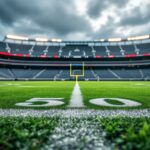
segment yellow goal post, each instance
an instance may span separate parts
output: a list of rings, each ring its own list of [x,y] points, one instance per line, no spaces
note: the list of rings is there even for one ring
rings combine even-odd
[[[76,79],[76,83],[78,81],[78,77],[84,77],[85,75],[85,64],[83,63],[81,64],[70,64],[70,75],[71,77],[75,77]],[[80,74],[73,74],[73,69],[74,65],[75,67],[79,67],[82,66],[82,73]]]

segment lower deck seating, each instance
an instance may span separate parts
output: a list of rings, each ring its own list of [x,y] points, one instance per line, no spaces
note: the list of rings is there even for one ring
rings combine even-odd
[[[75,77],[71,77],[70,74],[70,70],[68,69],[59,69],[35,68],[0,68],[0,80],[10,80],[8,79],[15,80],[15,79],[22,80],[72,80],[74,79],[75,81]],[[85,69],[84,76],[85,77],[79,77],[79,80],[149,80],[150,78],[150,68],[143,68],[139,69],[133,68],[125,68],[115,69],[108,68],[104,69]],[[76,70],[72,73],[75,74],[82,74],[82,71],[80,70]]]
[[[112,71],[114,72],[114,73],[118,75],[118,77],[120,77],[122,79],[127,79],[125,78],[130,79],[135,79],[133,78],[137,79],[135,78],[139,79],[143,77],[142,76],[139,70],[140,69],[116,69]]]
[[[93,71],[96,73],[94,74],[97,74],[100,79],[116,79],[116,77],[107,69],[101,69]]]

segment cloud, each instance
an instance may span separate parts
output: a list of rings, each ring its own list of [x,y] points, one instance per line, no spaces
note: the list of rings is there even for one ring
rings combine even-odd
[[[87,13],[91,18],[96,19],[94,18],[99,18],[102,14],[102,12],[106,11],[110,8],[112,7],[116,7],[120,9],[123,7],[125,7],[128,2],[128,0],[107,0],[99,1],[101,0],[96,0],[92,1],[94,0],[89,0],[87,7],[88,7],[87,9]]]
[[[62,0],[58,1],[54,0],[27,0],[23,1],[19,0],[0,0],[0,30],[3,35],[12,33],[13,34],[25,35],[34,36],[46,36],[50,38],[56,37],[61,38],[65,40],[83,40],[87,39],[90,40],[99,38],[120,37],[131,35],[142,34],[140,35],[147,33],[150,26],[150,11],[149,13],[150,1],[148,0],[143,1],[141,0],[136,0],[136,2],[132,0],[103,0],[105,1],[97,0],[85,0],[83,4],[78,0]]]
[[[87,8],[88,6],[87,13],[90,17],[95,19],[96,18],[100,16],[102,11],[105,10],[108,5],[108,0],[102,0],[104,1],[96,0],[92,1],[94,0],[90,0],[88,3]]]
[[[63,37],[68,34],[72,33],[81,32],[85,32],[92,29],[88,21],[83,17],[76,13],[76,8],[74,4],[69,1],[71,0],[63,0],[59,2],[58,2],[54,0],[47,0],[43,1],[31,0],[22,1],[18,0],[2,0],[0,3],[0,18],[1,24],[7,28],[13,28],[16,32],[17,33],[28,33],[33,34],[42,33],[42,32],[49,35],[50,37],[50,34],[55,34]]]
[[[132,9],[129,11],[128,10],[123,12],[122,16],[125,16],[123,17],[122,17],[120,21],[120,25],[129,26],[137,26],[145,24],[150,22],[149,17],[150,19],[150,14],[149,10],[150,4],[148,5],[145,7],[144,6],[144,10],[139,7],[136,7]]]

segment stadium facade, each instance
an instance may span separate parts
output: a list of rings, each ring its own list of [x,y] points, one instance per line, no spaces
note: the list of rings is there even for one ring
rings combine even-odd
[[[79,80],[150,80],[150,35],[139,36],[135,37],[129,37],[125,39],[117,38],[103,39],[92,41],[63,41],[60,39],[53,39],[39,38],[31,39],[27,37],[16,36],[12,35],[7,35],[0,42],[0,80],[75,80],[75,76],[70,75],[71,70],[73,75],[81,75],[84,67],[84,76],[79,76]],[[70,71],[70,66],[72,67]]]

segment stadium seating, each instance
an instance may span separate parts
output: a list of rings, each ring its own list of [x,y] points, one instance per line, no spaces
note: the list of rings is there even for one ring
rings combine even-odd
[[[31,68],[27,69],[13,68],[0,68],[0,79],[3,80],[7,79],[14,80],[72,80],[76,78],[74,77],[70,77],[70,71],[65,69],[45,69],[36,69]],[[149,80],[150,78],[150,68],[136,69],[137,68],[128,69],[130,68],[113,69],[109,68],[107,69],[86,69],[85,72],[85,76],[83,77],[79,77],[79,80]]]
[[[133,57],[140,56],[148,54],[150,54],[150,48],[149,50],[150,44],[150,43],[133,44],[121,45],[96,46],[90,46],[87,44],[82,45],[70,44],[71,45],[68,44],[64,46],[55,46],[44,44],[45,45],[31,44],[23,44],[3,42],[0,42],[0,52],[6,52],[10,53],[15,56],[22,56],[39,57],[43,58],[47,57],[51,57],[51,58],[55,57],[68,58],[97,58],[106,57],[110,58],[117,57]],[[98,56],[100,57],[95,57]]]
[[[138,42],[123,42],[114,44],[110,43],[102,43],[82,42],[74,42],[50,43],[47,42],[41,43],[31,41],[29,42],[5,41],[5,40],[0,42],[0,80],[75,80],[75,76],[70,76],[70,64],[85,64],[85,69],[84,76],[80,76],[78,80],[150,80],[150,41]],[[78,67],[73,70],[73,74],[82,74],[81,65],[78,65],[81,67]]]

